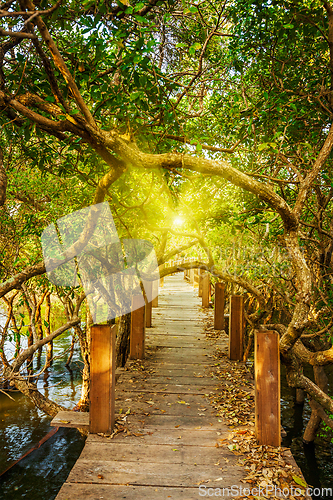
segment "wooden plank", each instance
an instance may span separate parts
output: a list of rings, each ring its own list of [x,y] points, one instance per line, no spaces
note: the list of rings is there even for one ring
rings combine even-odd
[[[79,460],[72,470],[68,478],[68,482],[92,483],[103,484],[120,484],[169,486],[171,484],[175,487],[195,487],[202,481],[210,480],[215,481],[221,477],[221,471],[216,467],[202,465],[194,469],[194,464],[169,464],[161,470],[161,463],[145,463],[144,465],[139,462],[115,461],[107,461]],[[225,486],[236,484],[234,481],[242,477],[242,469],[236,465],[229,468],[229,472],[225,482]],[[144,497],[140,496],[140,500]]]
[[[114,408],[115,400],[115,342],[117,325],[93,325],[91,328],[91,356],[90,371],[91,375],[90,396],[90,433],[111,433],[113,428],[115,419],[115,412]]]
[[[279,343],[279,336],[277,332],[269,331],[255,331],[255,430],[258,443],[263,445],[280,446],[281,442],[281,426],[280,403],[280,366]]]
[[[141,444],[139,439],[137,444],[120,443],[115,441],[98,443],[87,443],[80,456],[80,459],[89,460],[100,460],[101,462],[109,460],[121,461],[125,459],[127,461],[138,461],[148,463],[152,461],[152,456],[154,462],[163,464],[176,463],[200,464],[213,466],[221,456],[221,448],[211,448],[200,446],[196,447],[180,445],[177,449],[178,453],[174,452],[171,446],[164,444],[162,449],[157,444],[146,446]]]
[[[165,394],[169,393],[176,394],[199,394],[203,395],[213,393],[213,388],[215,393],[218,389],[218,387],[210,386],[208,387],[204,384],[195,386],[183,384],[173,385],[175,384],[159,384],[157,383],[153,385],[149,384],[145,385],[144,383],[122,383],[121,390],[127,390],[141,392],[145,392],[149,393],[153,391],[157,393],[159,392]]]
[[[210,299],[210,277],[209,273],[206,273],[202,279],[202,306],[203,308],[207,308],[209,307]]]
[[[141,432],[142,436],[118,434],[113,437],[112,441],[121,443],[149,445],[153,444],[168,445],[175,445],[200,446],[214,448],[220,441],[227,436],[218,435],[216,430],[184,429],[181,432],[176,429],[169,429],[167,433],[162,429],[155,427],[154,428],[146,426]],[[104,442],[105,438],[97,434],[89,434],[86,443],[95,442]]]
[[[219,282],[215,284],[215,291],[214,314],[214,329],[219,330],[224,330],[224,320],[225,298],[225,287],[224,283]]]
[[[186,500],[198,498],[198,485],[194,488],[184,488],[153,486],[141,486],[98,484],[85,484],[65,483],[62,487],[55,500],[80,500],[84,498],[84,500],[95,500],[100,499],[111,500],[143,500]]]
[[[243,346],[244,324],[244,301],[243,296],[239,295],[234,295],[230,297],[230,305],[229,328],[229,349],[228,356],[230,360],[235,360],[239,361],[242,360],[243,354]]]
[[[142,428],[146,429],[155,428],[163,429],[167,432],[176,428],[181,432],[184,430],[213,430],[220,431],[221,425],[212,417],[206,416],[204,413],[202,416],[196,415],[181,416],[177,415],[156,414],[146,417],[141,415],[139,416],[129,416],[126,421],[130,424],[136,425],[141,424]]]
[[[160,384],[165,386],[171,384],[177,386],[205,386],[209,387],[213,386],[216,387],[217,383],[216,379],[212,379],[207,376],[203,379],[203,377],[197,377],[185,376],[179,377],[173,376],[169,377],[161,376],[156,376],[155,375],[147,377],[148,384]],[[131,380],[135,379],[133,373],[132,376],[122,377],[118,384],[123,384],[128,381],[128,377]],[[143,384],[145,383],[145,380],[141,377],[137,379],[138,383]]]
[[[146,311],[146,305],[140,306],[143,300],[142,295],[136,295],[132,297],[131,327],[130,336],[130,348],[129,359],[143,359],[145,355],[145,333],[146,317],[145,319]]]
[[[50,424],[51,426],[60,427],[76,428],[89,429],[89,412],[78,412],[67,410],[69,411],[60,411],[52,420]]]

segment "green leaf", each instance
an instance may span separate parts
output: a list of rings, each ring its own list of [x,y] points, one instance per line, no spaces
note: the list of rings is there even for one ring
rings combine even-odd
[[[293,29],[294,27],[294,25],[292,24],[286,24],[282,26],[286,29]]]
[[[261,150],[267,149],[268,145],[267,143],[263,143],[258,146],[258,151],[263,151]]]
[[[145,5],[143,2],[139,2],[139,3],[135,5],[134,10],[134,12],[136,12],[142,9]]]
[[[134,16],[136,20],[143,23],[147,23],[147,19],[146,19],[143,17],[139,15],[136,15]]]
[[[303,487],[307,487],[307,483],[303,480],[304,479],[298,476],[292,476],[292,477],[295,482],[296,483]]]

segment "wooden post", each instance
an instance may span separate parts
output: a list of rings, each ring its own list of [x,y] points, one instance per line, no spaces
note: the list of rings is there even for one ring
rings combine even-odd
[[[209,273],[206,273],[203,278],[202,281],[202,307],[207,308],[209,307],[210,299],[210,277]]]
[[[164,286],[164,278],[160,278],[159,282],[159,286],[162,287]],[[165,267],[165,264],[162,264],[160,267],[160,269],[161,271],[165,269],[166,265]]]
[[[279,337],[277,332],[269,331],[255,331],[255,427],[256,439],[260,445],[268,445],[277,447],[281,445],[281,427],[280,404],[280,366],[279,343]]]
[[[244,305],[243,296],[239,295],[234,295],[230,297],[230,305],[229,328],[229,352],[228,356],[230,360],[234,360],[241,361],[243,356],[243,346],[244,324]]]
[[[219,282],[215,284],[215,294],[214,317],[214,329],[219,330],[224,330],[224,320],[225,298],[225,287],[223,283]]]
[[[190,283],[193,287],[194,283],[194,270],[192,267],[190,270]]]
[[[91,328],[91,350],[90,373],[91,377],[90,390],[90,409],[89,413],[90,427],[89,426],[90,433],[111,433],[113,429],[115,420],[115,344],[117,325],[93,325]]]
[[[196,268],[194,270],[194,287],[198,287],[199,283],[199,270],[200,269]]]
[[[152,326],[152,301],[148,302],[147,300],[146,305],[146,327],[149,328]],[[146,281],[144,284],[147,297],[150,298],[152,297],[152,290],[153,282],[151,281]]]
[[[145,305],[142,306],[143,299],[142,295],[135,295],[132,299],[131,325],[130,338],[130,348],[129,359],[143,359],[145,352],[145,326],[146,320],[145,315],[146,309]]]
[[[158,307],[158,296],[159,284],[158,280],[157,280],[153,282],[153,288],[152,286],[153,294],[152,307]]]
[[[199,269],[199,273],[198,278],[199,282],[198,283],[198,297],[202,297],[202,285],[204,273],[205,272],[201,269]]]

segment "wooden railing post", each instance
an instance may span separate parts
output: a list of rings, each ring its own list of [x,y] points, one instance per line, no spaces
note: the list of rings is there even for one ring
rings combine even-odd
[[[152,324],[152,301],[146,301],[146,326],[147,328],[151,328]],[[152,296],[152,292],[153,282],[151,281],[145,281],[144,285],[147,297],[151,298]]]
[[[194,287],[198,287],[199,283],[199,270],[200,269],[196,268],[194,270]]]
[[[130,348],[129,359],[143,359],[145,352],[145,342],[146,306],[142,305],[143,301],[143,295],[136,295],[132,297],[131,327],[130,334]]]
[[[89,417],[90,423],[89,427],[90,433],[111,433],[113,429],[115,420],[115,344],[117,325],[93,325],[91,328],[91,350],[90,373],[91,377],[90,388],[90,406]]]
[[[214,329],[219,330],[224,330],[225,325],[224,324],[224,320],[225,298],[225,284],[218,282],[215,285],[215,291],[214,314]]]
[[[210,285],[211,287],[210,280],[210,276],[208,272],[204,275],[204,276],[202,280],[202,307],[207,308],[209,307],[210,301]]]
[[[229,352],[228,356],[230,360],[234,360],[241,361],[243,356],[243,346],[244,324],[244,301],[243,296],[239,295],[234,295],[230,297],[230,305],[229,328]]]
[[[159,281],[157,280],[156,279],[153,283],[153,288],[152,286],[153,294],[152,307],[158,307],[158,297],[159,285]]]
[[[161,278],[160,278],[159,282],[159,286],[162,287],[164,286],[164,277],[163,277]],[[166,265],[165,267],[165,264],[164,264],[160,266],[160,269],[161,271],[165,269]]]
[[[193,287],[194,283],[194,270],[192,267],[190,270],[190,283]]]
[[[199,268],[198,281],[198,297],[202,297],[202,287],[204,272],[204,270],[200,269]]]
[[[277,447],[281,445],[281,427],[280,404],[280,366],[279,343],[279,337],[277,332],[269,331],[255,331],[255,359],[254,363],[255,371],[255,427],[256,439],[260,445],[268,445]]]

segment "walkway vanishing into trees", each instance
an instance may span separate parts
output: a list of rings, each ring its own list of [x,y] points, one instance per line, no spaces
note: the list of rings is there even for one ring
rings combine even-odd
[[[212,374],[214,367],[213,349],[204,338],[203,315],[200,311],[201,300],[197,298],[197,291],[184,281],[181,273],[165,279],[164,288],[160,289],[159,306],[153,311],[153,327],[146,330],[146,359],[142,362],[129,362],[130,370],[122,372],[116,386],[116,413],[118,417],[118,430],[123,430],[111,438],[95,434],[89,434],[83,451],[55,500],[94,499],[98,498],[113,499],[186,499],[199,498],[199,485],[225,488],[240,484],[246,472],[236,464],[238,458],[225,447],[218,447],[228,436],[231,431],[214,415],[208,399],[218,391],[217,381]]]

